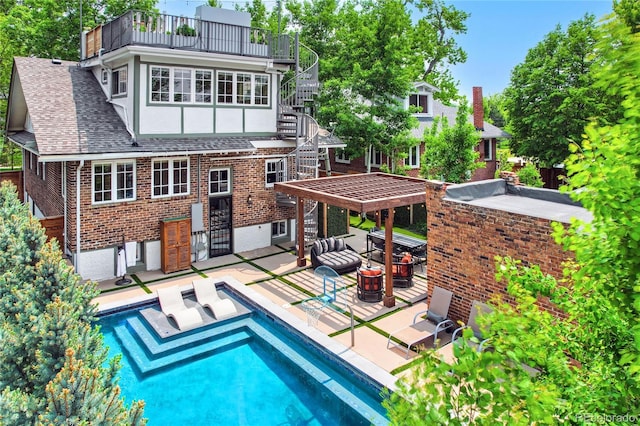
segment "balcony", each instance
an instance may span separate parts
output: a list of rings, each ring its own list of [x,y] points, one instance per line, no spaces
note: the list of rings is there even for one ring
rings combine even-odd
[[[82,56],[84,60],[98,56],[101,49],[103,54],[128,46],[147,46],[264,58],[268,58],[280,63],[293,63],[295,59],[293,42],[288,35],[274,36],[267,30],[207,21],[199,19],[136,11],[129,11],[110,22],[90,30],[84,35]]]

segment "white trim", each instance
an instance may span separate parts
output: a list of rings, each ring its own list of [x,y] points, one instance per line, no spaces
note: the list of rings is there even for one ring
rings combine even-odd
[[[493,146],[492,139],[483,139],[483,141],[484,161],[493,161]],[[489,154],[488,156],[485,148],[487,147],[487,143],[488,143],[488,147]]]
[[[221,167],[217,168],[213,168],[209,169],[208,178],[208,196],[226,195],[232,193],[232,171],[231,167]],[[211,186],[212,182],[211,177],[211,173],[215,171],[226,171],[228,175],[226,180],[227,184],[227,191],[213,192],[211,190]],[[218,183],[222,182],[219,178]]]
[[[171,104],[188,105],[212,105],[214,98],[215,73],[213,69],[203,68],[196,68],[184,66],[154,65],[148,65],[148,79],[149,83],[148,92],[148,100],[149,104],[158,105],[167,105]],[[168,96],[169,100],[167,101],[153,99],[154,93],[152,89],[154,78],[153,73],[154,69],[167,69],[169,72]],[[196,101],[196,97],[199,93],[196,92],[196,74],[199,72],[210,74],[210,90],[206,95],[210,96],[210,101]],[[184,80],[189,82],[189,92],[184,94],[190,99],[186,101],[175,101],[176,76],[174,75],[178,72],[189,72],[189,78]],[[161,94],[164,92],[157,92]]]
[[[128,88],[129,84],[128,79],[128,69],[127,65],[111,70],[111,86],[110,90],[111,92],[111,96],[126,96],[128,92]],[[121,92],[120,89],[123,82],[125,86],[125,90]],[[124,79],[121,78],[122,71],[124,71]],[[118,79],[114,78],[117,74]]]
[[[416,169],[420,167],[420,144],[414,146],[409,148],[408,156],[406,161],[406,165],[410,166],[412,169]]]
[[[120,160],[118,161],[96,161],[91,164],[91,195],[92,205],[99,205],[113,203],[132,201],[136,200],[136,164],[135,160]],[[111,200],[95,201],[95,167],[100,165],[110,165],[111,169],[110,173],[111,177],[111,186],[110,190],[111,196]],[[132,165],[132,172],[133,178],[131,190],[133,194],[129,197],[118,199],[117,196],[117,192],[119,189],[117,185],[117,165]]]
[[[273,159],[267,159],[265,162],[265,188],[273,188],[276,182],[285,182],[286,180],[287,162],[286,158],[277,158]],[[268,164],[277,164],[280,163],[283,165],[281,169],[268,172]],[[269,174],[275,174],[277,179],[273,182],[268,182],[268,178],[267,178]]]
[[[279,238],[287,236],[288,232],[288,225],[287,220],[277,220],[279,221],[274,221],[270,224],[272,225],[271,230],[271,234],[272,238]],[[273,233],[274,227],[274,225],[276,225],[278,229],[277,233]],[[284,226],[284,231],[280,232],[283,224]]]
[[[157,158],[152,160],[151,165],[151,198],[153,199],[189,195],[190,193],[190,162],[189,157],[167,157],[163,158]],[[174,192],[174,187],[176,184],[174,181],[174,172],[175,162],[186,162],[186,192]],[[163,163],[167,162],[167,167],[166,171],[168,180],[165,185],[159,185],[159,183],[155,181],[155,165],[162,162]],[[163,187],[167,185],[168,193],[166,194],[155,194],[156,187]]]
[[[349,164],[351,163],[351,159],[349,157],[345,158],[346,154],[344,149],[336,149],[335,152],[335,162],[338,163],[345,164]]]
[[[269,107],[271,106],[270,92],[271,80],[271,76],[266,73],[258,73],[246,71],[217,70],[215,74],[215,105],[229,106],[233,105],[238,106],[246,106]],[[249,96],[250,98],[248,103],[239,103],[237,90],[239,85],[238,78],[239,75],[244,75],[249,76],[250,80]],[[256,103],[256,76],[265,76],[267,79],[266,88],[267,86],[266,104]],[[219,76],[222,74],[229,74],[232,76],[231,83],[231,93],[225,93],[221,95],[219,89]],[[231,102],[221,102],[219,99],[220,96],[231,96]]]

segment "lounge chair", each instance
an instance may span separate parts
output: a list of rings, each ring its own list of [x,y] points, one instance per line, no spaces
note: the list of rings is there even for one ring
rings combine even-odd
[[[470,344],[475,344],[479,352],[483,350],[488,340],[483,332],[486,329],[481,329],[477,321],[478,315],[484,315],[492,312],[493,309],[489,306],[483,303],[474,300],[472,303],[469,319],[466,325],[458,328],[454,332],[452,336],[452,342],[454,342],[458,336],[465,328],[470,328],[478,342],[470,342]]]
[[[226,299],[221,299],[218,294],[215,283],[211,278],[203,279],[193,280],[192,283],[197,301],[201,305],[210,309],[215,318],[219,320],[230,316],[238,312],[232,300]]]
[[[452,292],[435,286],[434,288],[428,310],[419,312],[414,316],[413,323],[409,326],[398,330],[390,334],[387,343],[387,348],[391,346],[392,337],[402,342],[406,342],[406,358],[409,357],[410,348],[427,339],[433,337],[435,347],[439,333],[454,326],[454,322],[448,318],[448,313],[452,296]],[[418,319],[426,314],[425,319]]]
[[[185,305],[180,288],[176,286],[157,289],[157,294],[162,312],[168,317],[173,318],[181,332],[198,326],[203,323],[202,317],[196,308],[190,308]]]

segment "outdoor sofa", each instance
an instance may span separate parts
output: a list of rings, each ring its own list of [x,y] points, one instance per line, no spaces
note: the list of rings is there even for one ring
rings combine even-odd
[[[354,271],[362,265],[362,257],[341,238],[332,237],[316,240],[312,245],[310,254],[312,265],[314,269],[320,266],[328,266],[340,274],[342,274]]]

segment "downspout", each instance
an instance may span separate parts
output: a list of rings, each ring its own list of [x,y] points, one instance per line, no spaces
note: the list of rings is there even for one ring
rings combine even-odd
[[[108,71],[110,75],[108,79],[109,82],[107,90],[107,102],[114,106],[119,107],[123,109],[124,117],[124,121],[125,127],[131,137],[132,141],[132,146],[138,146],[135,135],[131,127],[128,119],[127,108],[124,106],[113,102],[112,97],[112,88],[113,82],[111,74],[111,70],[112,70],[109,66],[105,65],[102,57],[102,53],[105,48],[101,48],[98,53],[99,61],[100,66]]]
[[[76,255],[74,260],[74,266],[76,273],[79,273],[79,259],[81,251],[80,242],[80,231],[81,233],[80,219],[81,205],[80,188],[81,170],[84,165],[85,160],[81,160],[76,171]]]

